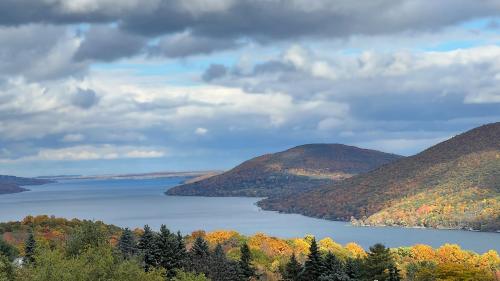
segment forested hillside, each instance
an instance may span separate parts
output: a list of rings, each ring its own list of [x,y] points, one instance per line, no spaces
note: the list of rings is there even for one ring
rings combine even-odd
[[[329,237],[317,241],[313,236],[291,239],[282,239],[259,233],[252,236],[245,236],[233,231],[217,231],[211,232],[197,231],[185,236],[171,231],[164,225],[157,231],[146,226],[142,229],[123,229],[100,222],[69,220],[45,216],[26,217],[22,222],[0,223],[0,281],[93,281],[97,280],[118,281],[236,281],[258,280],[277,281],[328,281],[332,280],[355,281],[379,280],[384,281],[460,280],[493,281],[500,275],[500,258],[494,250],[481,254],[463,250],[459,246],[446,244],[436,249],[425,245],[389,249],[379,243],[365,250],[353,242],[342,246]]]
[[[500,123],[493,123],[476,128],[432,147],[414,156],[404,158],[365,174],[359,175],[334,184],[327,185],[309,192],[292,196],[275,197],[259,202],[260,206],[266,209],[306,214],[305,215],[338,220],[348,220],[352,218],[359,224],[415,226],[475,229],[473,230],[496,231],[500,230]]]
[[[367,172],[385,164],[400,158],[401,156],[339,144],[309,144],[300,146],[281,152],[263,155],[247,161],[225,173],[195,182],[175,187],[167,191],[168,195],[232,196],[264,196],[288,194],[297,191],[303,192],[313,187],[332,183],[352,176],[356,174]]]
[[[29,190],[20,186],[33,185],[39,185],[48,183],[53,182],[45,179],[27,178],[4,175],[0,175],[0,194],[14,193],[21,192]]]

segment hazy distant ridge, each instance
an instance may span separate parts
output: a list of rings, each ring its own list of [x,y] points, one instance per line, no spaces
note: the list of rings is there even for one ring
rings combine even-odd
[[[49,183],[53,181],[45,179],[27,178],[19,177],[4,175],[0,175],[0,194],[16,193],[21,192],[29,190],[20,186],[35,185],[39,185]]]

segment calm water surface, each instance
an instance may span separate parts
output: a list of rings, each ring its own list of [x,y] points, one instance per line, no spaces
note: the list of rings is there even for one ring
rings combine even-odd
[[[0,195],[0,221],[19,220],[28,215],[46,214],[70,218],[81,218],[98,220],[124,227],[141,227],[146,223],[157,230],[161,224],[165,224],[171,229],[187,233],[201,229],[209,231],[219,229],[233,229],[248,235],[260,232],[279,237],[301,237],[307,234],[312,234],[319,238],[328,236],[341,243],[355,242],[365,247],[381,242],[391,247],[412,245],[418,243],[425,243],[435,247],[447,243],[455,243],[466,249],[482,252],[492,249],[500,251],[500,233],[484,233],[450,230],[437,230],[378,227],[353,227],[347,223],[329,221],[305,217],[300,215],[286,214],[260,210],[254,203],[259,199],[251,198],[220,198],[164,196],[163,192],[168,188],[181,182],[184,178],[158,178],[160,179],[122,180],[67,180],[52,184],[28,187],[32,191],[16,194]]]

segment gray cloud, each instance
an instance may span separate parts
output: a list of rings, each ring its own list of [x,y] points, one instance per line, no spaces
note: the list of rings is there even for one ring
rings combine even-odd
[[[237,47],[239,45],[235,40],[227,39],[220,39],[205,37],[197,37],[187,33],[180,33],[162,38],[159,43],[150,49],[150,53],[153,55],[163,55],[169,57],[185,57],[200,54],[209,54],[214,52]]]
[[[200,54],[208,54],[241,46],[242,42],[255,41],[263,43],[304,38],[319,38],[324,39],[347,38],[353,35],[372,35],[391,34],[409,31],[432,31],[464,21],[482,17],[500,16],[500,3],[495,0],[482,0],[481,5],[467,0],[419,1],[412,0],[396,1],[389,0],[369,1],[316,0],[312,1],[300,0],[287,1],[283,0],[221,0],[208,2],[196,0],[187,1],[183,0],[129,0],[119,1],[105,0],[71,1],[56,0],[46,1],[24,0],[0,0],[0,26],[17,26],[31,23],[52,24],[58,25],[87,23],[99,25],[91,27],[75,56],[76,61],[91,59],[109,61],[138,54],[147,41],[163,36],[159,43],[148,49],[150,54],[172,57],[183,57]],[[98,26],[104,23],[115,23],[117,28]]]
[[[77,40],[68,33],[66,27],[41,25],[23,25],[14,27],[4,27],[0,26],[0,64],[0,75],[13,76],[20,75],[30,80],[39,80],[59,78],[64,76],[77,75],[83,73],[87,67],[87,63],[75,62],[71,59],[77,47]]]
[[[203,80],[208,82],[218,78],[222,77],[226,75],[228,71],[226,67],[224,65],[220,64],[211,64],[205,71],[202,76],[202,78]]]
[[[74,23],[119,22],[121,27],[141,34],[158,35],[191,30],[195,36],[219,38],[231,38],[248,37],[263,41],[279,38],[291,38],[299,36],[342,37],[354,34],[379,34],[399,32],[409,30],[430,30],[479,17],[498,16],[500,12],[500,3],[495,0],[485,0],[478,3],[466,0],[422,1],[407,0],[403,1],[382,0],[376,1],[336,1],[321,0],[309,1],[295,0],[291,1],[277,0],[241,0],[237,1],[225,0],[207,2],[178,0],[171,1],[159,0],[139,1],[135,0],[119,1],[98,0],[81,2],[56,1],[3,0],[0,4],[0,24],[15,25],[33,22],[46,23]]]
[[[326,118],[318,124],[318,128],[335,134],[344,130],[357,132],[377,131],[386,133],[392,131],[406,131],[409,127],[416,131],[441,131],[443,122],[461,120],[466,123],[478,124],[478,120],[491,121],[500,119],[499,103],[500,93],[496,90],[500,86],[498,78],[500,55],[500,48],[496,46],[481,47],[451,52],[413,54],[405,52],[390,54],[366,52],[355,55],[336,55],[329,57],[319,56],[305,49],[295,46],[283,53],[280,58],[255,64],[250,70],[241,69],[237,66],[228,69],[216,79],[206,80],[219,85],[242,88],[251,93],[281,92],[289,94],[300,100],[321,102],[332,101],[350,105],[349,115],[346,119]],[[208,76],[213,70],[211,65],[204,74]]]
[[[112,61],[120,58],[132,56],[138,53],[144,46],[146,42],[146,38],[125,32],[116,28],[108,26],[92,26],[89,31],[85,33],[85,38],[76,52],[74,58],[78,61],[90,59],[105,61]]]
[[[99,99],[96,93],[96,92],[91,89],[84,89],[78,88],[71,98],[71,103],[75,106],[79,107],[83,109],[88,109],[92,107],[98,103]]]
[[[69,8],[70,1],[58,0],[51,1],[25,0],[4,0],[0,2],[0,24],[14,26],[29,23],[46,23],[63,24],[87,22],[102,22],[111,21],[119,17],[119,14],[114,12],[111,6],[107,5],[99,4],[99,2],[104,3],[110,1],[88,1],[95,2],[97,6],[91,6],[78,10],[76,0],[74,9]],[[115,11],[122,11],[122,9],[115,9]],[[125,3],[126,1],[121,1]]]

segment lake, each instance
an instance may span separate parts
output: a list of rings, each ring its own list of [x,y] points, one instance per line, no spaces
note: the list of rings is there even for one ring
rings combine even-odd
[[[301,237],[307,234],[312,234],[319,238],[330,237],[339,243],[355,242],[366,248],[378,242],[392,247],[405,246],[422,243],[436,247],[446,243],[457,243],[463,248],[482,253],[490,249],[500,250],[500,233],[484,233],[455,230],[412,229],[389,227],[355,227],[347,223],[310,218],[301,215],[287,214],[260,210],[255,204],[259,199],[238,197],[225,198],[164,196],[163,191],[181,182],[185,178],[157,178],[151,179],[62,180],[56,183],[39,186],[30,186],[31,191],[14,194],[0,195],[0,221],[20,220],[28,215],[48,214],[61,217],[100,220],[123,227],[136,228],[147,224],[157,230],[161,224],[165,224],[173,231],[179,230],[184,234],[201,229],[208,231],[220,229],[232,229],[248,235],[260,232],[284,238]]]

